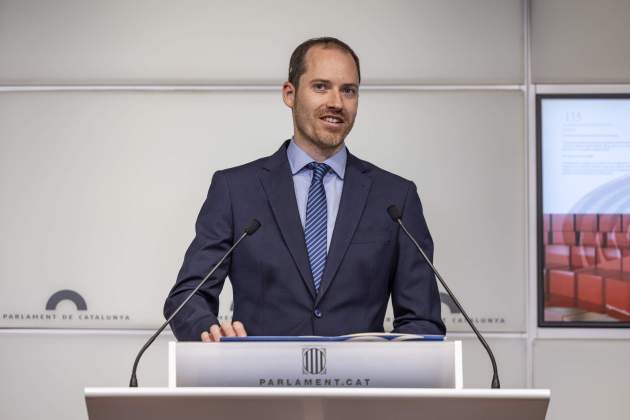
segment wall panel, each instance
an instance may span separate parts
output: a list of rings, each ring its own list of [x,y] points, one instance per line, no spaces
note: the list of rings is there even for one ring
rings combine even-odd
[[[628,419],[627,390],[627,381],[630,371],[627,361],[630,350],[630,342],[626,340],[562,340],[537,340],[534,344],[534,388],[551,388],[551,402],[547,419],[551,420],[604,418],[611,420]]]
[[[240,93],[199,93],[50,92],[46,93],[0,93],[0,196],[4,204],[0,209],[0,269],[1,323],[5,326],[40,327],[137,328],[156,327],[162,320],[162,303],[177,275],[184,253],[194,234],[194,223],[215,170],[239,164],[273,152],[290,133],[290,115],[276,92]],[[55,311],[45,311],[45,304],[55,291],[73,289],[85,299],[88,311],[79,312],[66,300]],[[29,315],[58,315],[43,322],[25,319]],[[104,315],[105,319],[90,319],[89,315]],[[129,316],[119,320],[112,319],[114,315]],[[17,319],[7,318],[13,314],[22,315]],[[248,120],[246,126],[241,120],[245,114]],[[74,319],[62,319],[65,313]]]
[[[0,210],[1,245],[0,286],[2,326],[143,328],[159,325],[163,299],[173,282],[193,233],[193,224],[214,170],[243,163],[274,152],[284,138],[291,136],[289,114],[276,92],[237,93],[215,92],[194,93],[52,92],[44,93],[3,93],[0,97],[0,193],[5,205]],[[524,199],[521,192],[524,182],[524,150],[522,132],[522,98],[519,92],[478,93],[466,92],[378,92],[363,93],[359,118],[348,142],[351,152],[417,182],[428,222],[436,242],[436,262],[481,328],[490,331],[522,331],[524,327]],[[56,290],[73,289],[85,298],[89,313],[105,319],[84,317],[69,304],[53,312],[44,310],[46,301]],[[444,308],[448,328],[467,331],[460,317]],[[28,315],[57,313],[56,320],[28,320]],[[129,316],[122,321],[111,319],[113,315]]]
[[[498,369],[501,387],[507,389],[526,388],[527,384],[526,353],[526,342],[524,338],[499,337],[493,336],[493,338],[486,338],[494,353]],[[469,336],[462,338],[456,334],[451,334],[448,339],[457,340],[462,340],[463,346],[463,352],[464,388],[490,388],[492,379],[492,366],[487,353],[476,337]]]
[[[0,334],[0,369],[1,374],[0,415],[1,419],[21,420],[40,419],[87,420],[87,412],[84,399],[84,387],[127,387],[135,355],[148,338],[147,334],[122,334],[118,332],[91,334],[80,334],[69,332],[44,333],[32,332],[14,333],[5,331]],[[144,355],[138,367],[138,381],[140,386],[167,387],[168,366],[167,343],[174,338],[169,334],[162,335]]]
[[[384,83],[473,83],[478,84],[523,83],[523,60],[522,5],[520,0],[454,0],[446,2],[398,0],[385,3],[377,0],[336,2],[332,0],[323,0],[316,3],[284,0],[271,2],[248,0],[235,2],[192,0],[174,2],[143,0],[130,3],[124,0],[102,1],[65,0],[52,2],[41,0],[18,1],[1,0],[0,8],[0,84],[46,84],[257,83],[278,83],[285,79],[290,53],[305,38],[327,35],[338,36],[354,48],[363,62],[365,81]]]
[[[532,79],[535,83],[630,83],[630,49],[627,44],[630,37],[630,3],[626,0],[601,0],[596,2],[587,0],[532,0],[531,9]]]

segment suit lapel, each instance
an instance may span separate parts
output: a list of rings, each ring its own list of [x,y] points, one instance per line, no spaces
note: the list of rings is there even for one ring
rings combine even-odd
[[[341,199],[330,246],[319,292],[316,299],[315,305],[319,304],[334,278],[341,262],[345,254],[356,229],[366,203],[371,184],[371,178],[363,172],[368,171],[359,159],[348,153],[348,158]]]
[[[307,288],[313,299],[315,299],[316,293],[314,287],[314,283],[308,259],[303,230],[296,201],[294,185],[286,152],[287,141],[277,152],[265,161],[261,172],[260,179],[283,238]]]

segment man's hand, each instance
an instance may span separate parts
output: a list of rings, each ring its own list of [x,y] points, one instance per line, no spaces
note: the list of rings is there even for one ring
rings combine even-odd
[[[236,321],[231,324],[226,322],[221,322],[220,326],[215,324],[210,327],[208,331],[204,331],[201,335],[201,340],[204,342],[219,342],[221,337],[225,336],[230,337],[238,336],[239,337],[243,337],[247,336],[247,334],[243,324],[239,321]]]

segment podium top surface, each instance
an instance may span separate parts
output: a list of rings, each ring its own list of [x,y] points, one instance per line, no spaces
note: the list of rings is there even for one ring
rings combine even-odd
[[[549,400],[551,391],[547,389],[477,389],[405,388],[313,388],[306,387],[294,388],[225,387],[196,387],[180,388],[152,387],[130,388],[126,387],[104,388],[89,387],[84,389],[86,398],[126,397],[132,398],[153,397],[175,398],[188,397],[197,397],[238,398],[249,397],[274,399],[331,398],[364,398],[368,399],[377,398],[397,398],[488,399],[534,399]]]

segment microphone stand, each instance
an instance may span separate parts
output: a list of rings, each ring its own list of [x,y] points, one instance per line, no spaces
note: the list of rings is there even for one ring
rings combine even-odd
[[[489,346],[481,334],[475,326],[459,302],[437,270],[418,243],[402,222],[401,213],[397,207],[392,205],[387,210],[392,218],[403,230],[413,243],[422,256],[425,261],[438,279],[443,287],[449,295],[468,323],[487,352],[489,356],[492,365],[493,373],[491,389],[500,389],[500,384],[497,365],[493,354]]]
[[[188,296],[176,309],[171,315],[146,342],[137,355],[133,365],[129,386],[133,388],[138,387],[138,385],[136,373],[140,358],[147,349],[155,340],[159,335],[199,289],[204,285],[211,276],[239,244],[246,236],[251,235],[260,227],[260,223],[255,219],[253,219],[239,238],[229,249],[197,286]]]

